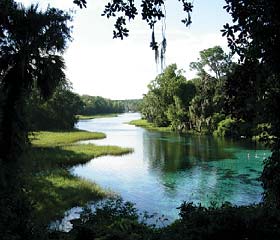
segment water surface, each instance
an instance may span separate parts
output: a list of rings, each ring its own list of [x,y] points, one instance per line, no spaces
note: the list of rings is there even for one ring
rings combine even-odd
[[[247,141],[233,141],[204,136],[181,135],[174,133],[163,133],[146,130],[142,128],[126,124],[131,120],[140,118],[139,113],[126,113],[114,118],[108,118],[78,121],[77,127],[84,130],[105,132],[107,139],[84,141],[100,145],[114,145],[134,148],[134,153],[122,156],[105,156],[94,159],[84,165],[78,166],[72,169],[74,174],[92,180],[104,188],[109,189],[121,195],[123,199],[136,203],[136,207],[142,211],[146,210],[152,213],[164,214],[171,221],[178,217],[178,206],[184,201],[199,203],[207,206],[213,201],[219,203],[227,201],[239,205],[245,205],[261,201],[262,193],[262,188],[258,179],[261,173],[263,159],[269,155],[269,151],[261,148],[255,144]]]

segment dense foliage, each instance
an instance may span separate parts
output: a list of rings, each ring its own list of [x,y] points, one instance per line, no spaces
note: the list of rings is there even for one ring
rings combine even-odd
[[[44,11],[39,11],[37,5],[32,5],[28,8],[24,8],[21,4],[18,4],[11,0],[0,1],[0,94],[1,98],[0,111],[0,213],[0,233],[2,239],[32,239],[39,232],[33,231],[31,204],[28,200],[26,192],[26,187],[21,176],[21,164],[20,160],[23,152],[28,147],[28,127],[25,113],[26,101],[30,96],[33,88],[36,88],[42,97],[46,99],[50,96],[61,82],[65,81],[64,68],[64,63],[62,55],[70,38],[71,28],[67,25],[71,18],[69,14],[57,9],[49,7]]]
[[[102,97],[98,96],[94,96],[82,95],[81,98],[84,104],[84,107],[81,109],[80,114],[85,115],[92,115],[110,113],[121,113],[125,111],[124,107],[120,102],[111,100],[110,99],[106,99]]]
[[[86,115],[91,115],[102,114],[113,113],[134,112],[139,111],[139,105],[141,101],[140,99],[122,100],[114,100],[108,99],[98,96],[81,95],[81,101],[82,99],[84,105],[82,109],[79,112],[79,114]]]
[[[189,117],[186,111],[190,102],[194,96],[196,90],[195,85],[191,82],[187,82],[185,78],[182,74],[182,71],[177,69],[176,63],[167,67],[163,73],[157,76],[158,77],[148,85],[149,91],[144,97],[141,107],[141,112],[144,118],[145,118],[149,121],[154,123],[158,126],[167,126],[170,124],[175,128],[184,128],[188,127],[189,123]]]
[[[118,100],[120,103],[124,105],[124,108],[125,112],[138,112],[140,111],[140,107],[141,105],[142,99],[127,99],[125,100]]]
[[[66,130],[73,129],[75,124],[78,120],[76,116],[78,112],[80,112],[83,107],[83,103],[79,95],[75,94],[71,90],[64,87],[58,87],[51,98],[46,101],[42,100],[36,92],[33,93],[31,97],[27,102],[27,117],[31,130],[35,131],[40,130]]]
[[[184,84],[178,85],[178,81],[174,76],[182,73],[177,70],[175,65],[168,66],[163,73],[158,76],[149,86],[149,91],[144,98],[141,111],[144,118],[158,126],[170,126],[173,130],[186,132],[190,130],[200,133],[214,134],[215,136],[230,137],[236,138],[257,136],[255,139],[265,135],[269,137],[268,131],[259,127],[269,125],[270,121],[264,112],[265,107],[268,105],[267,96],[272,87],[270,83],[262,81],[265,76],[260,63],[254,62],[243,64],[238,64],[232,61],[232,55],[224,53],[222,47],[217,46],[200,51],[200,57],[197,61],[190,64],[191,70],[195,70],[197,74],[197,78],[187,81],[183,79]]]
[[[226,97],[225,86],[227,75],[229,75],[234,67],[234,63],[231,60],[231,56],[224,53],[221,47],[217,46],[204,50],[200,52],[200,57],[197,62],[192,62],[190,65],[191,69],[197,71],[197,78],[187,81],[182,74],[182,71],[177,69],[176,65],[168,66],[163,73],[158,76],[149,86],[149,91],[144,97],[141,111],[144,118],[158,126],[166,126],[170,125],[175,131],[184,131],[193,130],[199,132],[206,132],[211,133],[218,128],[218,123],[226,118],[226,111],[225,107]]]
[[[140,216],[139,217],[138,211],[132,203],[125,202],[121,199],[110,199],[96,206],[95,212],[90,209],[86,209],[82,214],[80,219],[72,220],[73,228],[68,234],[54,233],[51,235],[51,239],[82,239],[86,240],[93,239],[102,239],[106,240],[113,239],[127,240],[154,239],[154,229],[148,227],[145,222],[148,216],[142,216],[142,220]]]
[[[47,100],[42,99],[37,91],[33,90],[31,96],[27,101],[25,113],[30,130],[34,131],[43,130],[68,130],[73,129],[78,120],[79,113],[84,117],[114,113],[133,112],[138,111],[141,100],[133,99],[135,100],[112,100],[97,96],[91,96],[85,95],[81,96],[71,91],[71,89],[67,82],[58,87],[50,98]]]
[[[32,5],[26,9],[21,5],[11,1],[1,1],[0,35],[1,39],[0,43],[1,53],[0,57],[1,61],[0,70],[1,77],[0,90],[3,97],[2,106],[2,115],[0,129],[2,134],[0,141],[1,147],[4,151],[0,157],[4,159],[8,156],[15,160],[18,156],[20,150],[17,143],[16,138],[21,142],[20,138],[25,138],[24,129],[21,130],[19,122],[23,122],[24,100],[29,97],[33,87],[37,88],[43,98],[48,98],[59,84],[65,80],[64,70],[64,62],[61,54],[63,53],[70,38],[70,29],[67,23],[71,18],[69,15],[57,9],[49,8],[44,12],[38,11],[38,6]],[[10,156],[11,152],[16,156]]]
[[[222,240],[227,239],[231,240],[242,239],[257,239],[261,240],[266,239],[275,240],[280,238],[280,218],[279,211],[271,208],[258,205],[248,207],[246,206],[237,207],[226,203],[219,207],[214,206],[207,208],[189,203],[183,203],[180,208],[180,218],[169,226],[165,225],[165,218],[138,212],[134,205],[128,202],[124,202],[120,199],[115,200],[109,200],[96,207],[95,210],[87,209],[83,212],[80,219],[72,220],[73,228],[69,233],[63,233],[55,232],[51,234],[51,239],[78,240],[102,239],[107,240],[113,239],[132,240],[142,239],[153,240],[168,240],[172,239],[185,240]],[[151,219],[159,224],[156,226],[147,223]]]
[[[274,140],[271,145],[272,151],[272,155],[265,163],[262,180],[265,191],[265,198],[269,204],[280,207],[280,120],[279,116],[280,88],[280,67],[279,63],[280,37],[280,5],[279,1],[270,0],[266,1],[260,1],[226,0],[225,9],[232,15],[234,23],[233,26],[225,25],[224,35],[227,36],[229,45],[233,52],[237,53],[240,57],[241,63],[234,76],[237,78],[239,83],[245,83],[246,94],[250,95],[252,104],[249,109],[261,107],[260,116],[270,126],[268,129],[269,135],[274,136]],[[245,95],[244,91],[238,92],[233,92],[232,97],[238,99],[240,95]],[[233,80],[232,89],[238,86]],[[267,143],[267,138],[263,140]]]

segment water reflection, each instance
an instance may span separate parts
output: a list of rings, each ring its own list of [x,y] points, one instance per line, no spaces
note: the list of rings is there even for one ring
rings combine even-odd
[[[134,202],[139,209],[164,214],[172,221],[178,216],[177,207],[184,201],[188,201],[208,205],[213,201],[220,203],[224,201],[228,201],[240,205],[261,201],[262,188],[258,179],[262,170],[262,162],[269,152],[249,142],[243,141],[230,141],[212,137],[179,135],[175,133],[162,133],[149,131],[122,123],[139,118],[139,114],[124,114],[116,118],[98,119],[87,121],[79,121],[78,128],[93,131],[101,131],[106,133],[107,138],[103,140],[87,141],[101,145],[108,144],[134,148],[134,152],[128,155],[115,157],[106,156],[94,159],[85,165],[73,168],[73,172],[78,175],[92,180],[104,187],[109,188],[118,193],[126,200]]]
[[[153,133],[146,131],[143,132],[144,158],[147,162],[148,161],[152,168],[158,168],[165,172],[175,172],[179,171],[184,170],[193,166],[214,160],[220,160],[230,158],[234,158],[234,154],[228,150],[230,143],[226,141],[221,140],[203,136],[181,136],[177,134],[173,133]]]
[[[228,201],[237,204],[247,204],[260,201],[262,190],[261,185],[258,179],[261,173],[263,159],[267,156],[268,152],[254,143],[245,140],[241,141],[236,141],[206,136],[198,136],[180,135],[173,133],[159,133],[143,131],[144,160],[148,162],[149,170],[150,174],[157,176],[168,198],[174,198],[184,195],[186,201],[200,202],[205,205],[209,205],[213,201],[220,203],[224,201]]]

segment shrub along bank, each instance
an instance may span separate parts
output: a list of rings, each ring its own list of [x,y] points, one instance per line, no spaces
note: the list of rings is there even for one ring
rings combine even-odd
[[[244,206],[237,207],[227,203],[219,207],[214,206],[207,208],[200,206],[196,206],[191,203],[183,203],[180,208],[180,218],[168,227],[164,223],[164,217],[157,219],[153,219],[160,221],[164,227],[158,228],[154,225],[147,224],[147,220],[154,218],[153,215],[143,214],[139,213],[132,203],[124,202],[120,199],[113,199],[100,204],[95,210],[85,209],[80,219],[72,220],[73,228],[69,233],[57,232],[50,233],[50,238],[54,240],[90,240],[94,239],[111,240],[119,239],[124,240],[200,240],[222,240],[226,239],[231,240],[247,239],[262,240],[266,239],[275,240],[280,238],[280,214],[279,210],[265,206],[258,205]]]

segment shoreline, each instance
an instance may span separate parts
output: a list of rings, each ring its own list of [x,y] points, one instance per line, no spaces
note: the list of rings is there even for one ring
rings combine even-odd
[[[108,113],[110,114],[105,114],[89,115],[76,115],[76,118],[79,120],[88,120],[102,118],[108,118],[115,117],[119,116],[117,115],[122,113],[120,113]]]
[[[124,148],[116,146],[100,146],[93,144],[77,144],[77,142],[83,140],[103,139],[107,136],[103,133],[99,133],[76,130],[71,131],[53,132],[35,132],[30,137],[32,145],[29,152],[24,159],[24,170],[26,174],[26,180],[30,193],[30,197],[34,203],[36,217],[43,224],[47,224],[52,221],[62,218],[67,210],[77,206],[84,206],[90,201],[97,201],[112,196],[111,192],[103,189],[95,183],[89,180],[73,175],[70,171],[71,168],[79,164],[84,164],[97,157],[108,155],[114,155],[118,156],[131,153],[134,150],[130,148]]]

